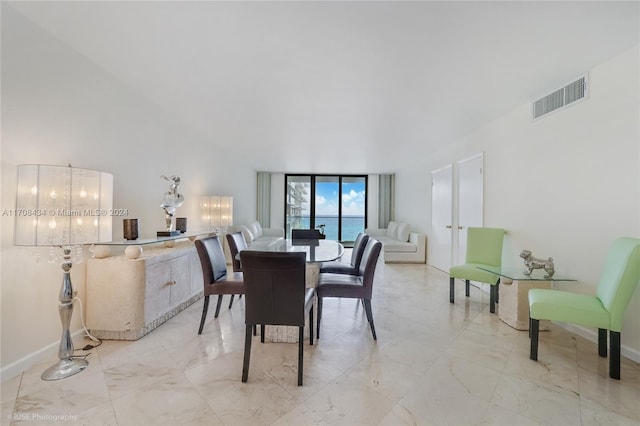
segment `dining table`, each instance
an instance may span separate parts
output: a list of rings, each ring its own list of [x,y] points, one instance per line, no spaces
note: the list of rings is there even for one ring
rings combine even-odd
[[[306,283],[307,287],[316,287],[318,281],[320,265],[324,262],[336,260],[342,257],[344,253],[344,247],[339,241],[322,239],[298,239],[294,240],[288,239],[279,239],[279,240],[268,242],[256,242],[244,250],[279,252],[305,252],[307,265],[306,272]]]

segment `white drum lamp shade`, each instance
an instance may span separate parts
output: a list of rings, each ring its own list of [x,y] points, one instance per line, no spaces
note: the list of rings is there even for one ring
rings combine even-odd
[[[30,246],[68,246],[112,241],[113,174],[67,166],[31,165],[19,165],[18,170],[16,207],[15,244]]]

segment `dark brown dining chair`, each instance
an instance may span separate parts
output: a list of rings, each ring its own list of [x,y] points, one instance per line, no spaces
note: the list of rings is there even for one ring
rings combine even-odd
[[[318,284],[316,291],[318,299],[317,337],[319,340],[320,332],[320,326],[322,315],[322,302],[324,297],[350,298],[361,299],[365,309],[366,315],[374,340],[377,340],[371,306],[372,291],[375,271],[382,245],[379,241],[373,238],[369,238],[366,244],[360,266],[358,275],[354,275],[330,273],[320,273]]]
[[[252,331],[257,324],[261,324],[261,339],[264,343],[264,325],[296,326],[299,328],[298,363],[298,386],[303,384],[303,349],[305,318],[308,312],[310,332],[310,344],[313,345],[313,305],[316,291],[312,288],[307,289],[305,284],[306,262],[306,254],[302,252],[284,252],[242,251],[240,253],[245,283],[245,323],[246,327],[242,381],[247,383],[252,340]]]
[[[359,233],[354,243],[350,263],[339,261],[334,261],[322,263],[320,267],[320,273],[333,273],[353,275],[358,275],[363,255],[369,236],[365,233]]]
[[[214,318],[218,317],[223,295],[244,294],[245,290],[242,272],[227,272],[226,260],[221,242],[217,236],[212,236],[195,240],[195,244],[201,264],[203,275],[204,297],[204,304],[198,334],[202,333],[208,310],[209,300],[209,295],[218,295],[218,298]]]
[[[229,246],[232,263],[233,271],[236,272],[242,272],[241,263],[237,253],[248,248],[247,244],[243,234],[239,231],[231,233],[227,233],[226,236],[227,242]],[[232,293],[229,304],[229,310],[233,306],[234,296]],[[242,294],[240,294],[238,298],[242,298]]]
[[[320,234],[319,230],[315,229],[291,229],[291,240],[316,240],[320,239]]]

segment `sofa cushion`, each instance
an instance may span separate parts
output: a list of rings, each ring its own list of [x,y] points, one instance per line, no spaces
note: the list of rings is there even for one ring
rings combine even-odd
[[[401,242],[408,242],[409,240],[409,235],[410,231],[409,228],[409,224],[405,223],[399,223],[398,226],[397,232],[396,239]]]
[[[263,234],[262,227],[259,221],[254,221],[248,225],[249,229],[250,229],[254,239],[260,238]]]
[[[253,234],[248,226],[242,225],[238,225],[236,229],[240,231],[243,235],[247,243],[247,244],[251,244],[253,242],[254,238]]]
[[[414,243],[404,242],[398,241],[397,239],[386,236],[375,237],[383,244],[383,250],[386,252],[407,252],[412,253],[417,251],[417,247]]]
[[[390,221],[387,226],[387,229],[386,236],[390,237],[395,239],[397,235],[398,223],[394,221]]]

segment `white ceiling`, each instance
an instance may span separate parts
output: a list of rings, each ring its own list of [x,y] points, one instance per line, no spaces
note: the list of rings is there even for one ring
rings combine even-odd
[[[436,2],[362,1],[340,2],[177,2],[21,2],[4,2],[202,134],[214,151],[223,146],[258,170],[327,173],[390,172],[420,160],[484,124],[571,81],[598,64],[639,43],[639,2]]]

